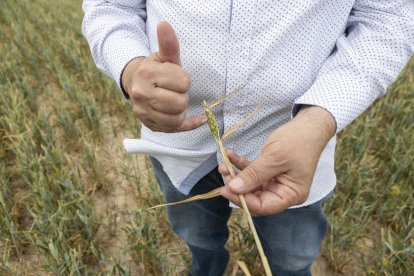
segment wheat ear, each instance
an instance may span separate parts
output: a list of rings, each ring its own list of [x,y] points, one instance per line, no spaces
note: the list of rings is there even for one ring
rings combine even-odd
[[[221,154],[232,177],[236,176],[231,163],[226,153],[222,140],[226,138],[257,113],[263,105],[263,103],[256,107],[255,110],[239,123],[228,130],[220,138],[219,127],[217,121],[211,109],[213,107],[223,102],[233,95],[242,90],[246,86],[248,82],[246,82],[228,95],[209,106],[204,100],[202,105],[208,120],[208,125],[218,145]],[[239,198],[250,228],[253,234],[258,251],[262,261],[266,276],[270,276],[272,275],[268,261],[259,238],[243,194],[239,194]],[[167,206],[177,205],[198,200],[212,198],[220,195],[220,187],[210,192],[192,197],[182,201],[157,205],[148,209],[152,209]],[[250,276],[248,269],[244,262],[238,261],[238,265],[247,276]]]
[[[231,176],[234,177],[236,176],[231,163],[227,155],[221,138],[220,137],[218,124],[214,115],[210,108],[204,100],[203,105],[206,115],[208,119],[208,124],[211,131],[218,145],[223,158]],[[256,230],[255,226],[248,208],[243,194],[239,194],[239,198],[249,224],[251,230],[253,234],[262,262],[265,272],[266,276],[270,276],[272,275],[269,264],[267,258],[265,254]]]

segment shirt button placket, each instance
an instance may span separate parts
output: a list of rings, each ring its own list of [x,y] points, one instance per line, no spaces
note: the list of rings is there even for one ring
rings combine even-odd
[[[235,89],[246,82],[250,77],[251,72],[250,63],[250,54],[251,30],[254,22],[251,22],[253,15],[252,10],[252,6],[254,6],[254,1],[235,1],[233,3],[233,9],[231,12],[231,23],[227,49],[227,69],[226,94],[230,93]],[[236,123],[244,119],[244,118],[249,112],[245,107],[246,101],[245,96],[247,87],[236,95],[235,95],[225,102],[223,114],[224,124],[224,129],[226,130],[232,127]],[[237,111],[235,113],[234,111],[236,107]],[[227,109],[229,112],[225,113]]]

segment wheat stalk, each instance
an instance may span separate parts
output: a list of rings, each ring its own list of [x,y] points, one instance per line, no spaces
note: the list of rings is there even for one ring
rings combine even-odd
[[[244,263],[246,262],[240,261],[236,261],[236,263],[233,269],[232,276],[236,276],[237,274],[238,269],[240,268],[246,276],[251,276],[251,274],[247,267],[248,266]]]
[[[223,158],[231,176],[234,177],[236,176],[232,165],[227,155],[221,138],[220,139],[218,124],[212,111],[211,110],[211,106],[215,106],[216,104],[209,106],[204,100],[203,105],[206,115],[208,119],[208,124],[211,131],[218,145]],[[255,240],[262,262],[265,272],[267,276],[271,276],[272,275],[269,264],[267,258],[265,254],[256,230],[252,217],[248,208],[243,194],[239,194],[239,198]],[[232,133],[255,114],[258,112],[260,105],[247,117],[241,122],[239,124],[232,128],[223,135],[223,137],[228,137]],[[242,86],[243,88],[247,83]],[[239,88],[235,91],[242,89]]]
[[[208,125],[212,134],[216,141],[221,154],[232,177],[236,176],[232,165],[225,151],[223,140],[230,135],[258,112],[264,103],[258,105],[246,118],[228,130],[220,137],[220,133],[218,124],[214,114],[211,109],[223,102],[236,93],[242,90],[246,86],[249,81],[247,82],[216,102],[210,105],[203,101],[202,105],[208,120]],[[243,194],[239,194],[239,198],[250,228],[254,237],[255,241],[266,275],[268,276],[272,275],[268,261],[263,249],[248,208]],[[177,202],[162,204],[149,208],[150,209],[167,206],[177,205],[198,200],[209,199],[220,195],[221,187],[207,193],[194,196],[188,199]],[[250,275],[246,265],[240,261],[239,265],[246,275]]]

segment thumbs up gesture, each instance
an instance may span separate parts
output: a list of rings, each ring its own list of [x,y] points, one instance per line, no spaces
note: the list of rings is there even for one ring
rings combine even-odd
[[[186,112],[188,104],[188,92],[191,86],[191,79],[188,73],[181,67],[180,58],[180,49],[177,37],[171,25],[164,21],[159,24],[157,28],[159,51],[151,54],[147,57],[136,58],[125,67],[121,80],[124,88],[130,97],[134,112],[145,126],[153,131],[166,132],[180,132],[192,130],[197,128],[204,124],[207,120],[204,114],[190,118],[186,118]]]

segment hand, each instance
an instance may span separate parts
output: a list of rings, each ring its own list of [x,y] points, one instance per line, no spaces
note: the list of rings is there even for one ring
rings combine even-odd
[[[157,28],[159,51],[150,55],[146,58],[142,57],[134,59],[125,68],[121,78],[123,87],[130,97],[134,112],[145,126],[153,131],[168,132],[175,132],[188,131],[199,127],[205,123],[208,119],[203,115],[197,116],[187,119],[186,114],[188,103],[188,92],[191,86],[191,79],[187,72],[182,68],[180,62],[179,43],[176,35],[170,24],[164,21],[160,23]]]
[[[257,159],[251,162],[238,155],[234,151],[226,150],[231,163],[241,172],[234,178],[230,176],[227,167],[223,164],[219,166],[219,171],[224,177],[226,186],[221,190],[221,194],[232,202],[240,206],[239,194],[244,194],[247,205],[251,213],[257,215],[269,215],[278,213],[291,206],[304,203],[309,195],[311,185],[318,161],[323,150],[335,131],[335,122],[331,114],[322,108],[315,106],[304,106],[292,121],[279,128],[270,135]]]

